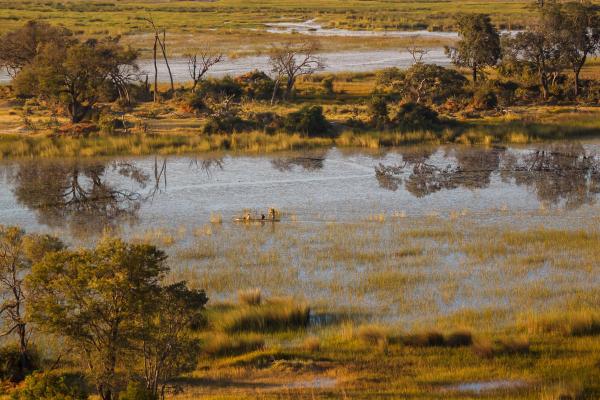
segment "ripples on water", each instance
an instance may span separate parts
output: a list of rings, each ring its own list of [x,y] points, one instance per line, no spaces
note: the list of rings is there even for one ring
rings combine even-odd
[[[308,221],[351,220],[377,213],[402,212],[409,215],[448,215],[454,211],[480,212],[482,222],[506,218],[492,210],[518,212],[546,208],[573,211],[583,208],[582,212],[572,212],[573,217],[585,217],[586,208],[595,204],[600,192],[600,167],[596,144],[581,145],[548,145],[526,148],[469,148],[465,147],[411,148],[374,153],[333,149],[315,152],[253,157],[216,156],[198,157],[152,157],[121,159],[41,160],[3,163],[0,168],[3,179],[0,184],[0,215],[4,223],[19,224],[29,229],[86,224],[97,230],[106,225],[125,222],[135,229],[148,227],[159,221],[168,226],[207,221],[211,213],[220,213],[227,219],[247,208],[259,210],[275,207],[295,213],[299,219]],[[555,220],[570,218],[562,213]]]

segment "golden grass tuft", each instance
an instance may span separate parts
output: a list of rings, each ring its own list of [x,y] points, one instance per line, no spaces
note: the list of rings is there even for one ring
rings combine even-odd
[[[248,306],[259,306],[262,301],[262,297],[261,290],[258,288],[254,289],[250,289],[238,291],[238,300],[240,304]]]

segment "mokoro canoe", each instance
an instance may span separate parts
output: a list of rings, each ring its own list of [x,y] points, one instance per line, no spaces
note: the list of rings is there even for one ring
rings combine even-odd
[[[264,218],[266,219],[258,218],[254,218],[246,219],[242,217],[237,217],[232,219],[234,222],[243,223],[247,223],[268,222],[281,222],[279,218],[272,219],[274,218]]]

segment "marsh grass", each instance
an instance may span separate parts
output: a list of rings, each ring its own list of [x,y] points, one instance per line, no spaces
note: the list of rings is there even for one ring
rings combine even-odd
[[[248,353],[265,348],[265,340],[263,336],[256,334],[234,335],[228,335],[224,333],[217,332],[209,336],[203,345],[203,352],[212,357],[229,357],[247,353]]]
[[[302,329],[308,326],[310,312],[310,308],[305,304],[297,303],[290,299],[270,299],[261,305],[245,306],[238,307],[220,316],[218,320],[213,323],[221,330],[228,333],[243,332],[270,332]]]
[[[250,289],[238,291],[238,300],[240,304],[248,306],[257,306],[261,305],[262,301],[262,295],[261,290],[257,288],[258,289]]]

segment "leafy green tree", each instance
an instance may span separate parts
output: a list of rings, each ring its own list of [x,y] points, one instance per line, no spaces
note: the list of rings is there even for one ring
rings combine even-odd
[[[580,73],[588,58],[592,55],[597,53],[600,48],[600,18],[597,7],[589,3],[577,2],[571,2],[564,4],[553,4],[545,6],[542,11],[550,21],[550,25],[556,27],[556,38],[560,51],[560,55],[565,65],[573,72],[575,97],[579,95],[580,83]]]
[[[166,254],[152,246],[128,244],[119,239],[105,238],[93,249],[65,250],[49,254],[33,266],[31,274],[27,277],[27,286],[33,294],[29,301],[32,320],[49,332],[65,337],[80,351],[94,380],[98,393],[102,400],[112,400],[116,398],[116,368],[122,360],[123,353],[133,347],[133,341],[139,334],[136,320],[143,306],[152,302],[160,291],[159,283],[167,271]]]
[[[53,100],[63,104],[67,109],[73,123],[81,122],[89,113],[98,101],[104,87],[108,84],[113,84],[122,90],[126,85],[130,75],[128,71],[136,68],[135,63],[138,54],[134,51],[123,47],[113,40],[98,41],[90,40],[83,43],[77,43],[67,47],[60,46],[55,43],[50,43],[43,45],[34,59],[17,74],[14,84],[18,94],[23,95],[31,95]]]
[[[56,238],[44,235],[28,235],[22,230],[16,227],[5,227],[0,224],[0,321],[4,322],[1,326],[4,330],[0,332],[0,338],[13,334],[17,336],[20,357],[19,358],[18,370],[14,375],[13,380],[21,380],[32,367],[32,361],[28,349],[28,343],[30,334],[25,307],[27,295],[23,283],[24,277],[29,271],[33,263],[41,259],[46,253],[63,249],[63,244]]]
[[[392,93],[397,92],[407,101],[418,103],[441,104],[452,96],[460,96],[464,91],[464,87],[467,81],[465,77],[457,71],[432,64],[427,64],[417,63],[410,68],[403,72],[401,76],[395,78],[390,89]]]
[[[489,16],[485,14],[465,14],[457,17],[456,23],[460,39],[455,47],[446,47],[446,52],[456,66],[471,68],[472,74],[473,82],[477,82],[478,74],[482,69],[488,66],[495,66],[501,57],[501,46],[499,33],[492,24]]]
[[[553,39],[553,36],[547,32],[548,27],[543,25],[539,25],[533,29],[518,33],[513,37],[504,36],[503,45],[506,51],[506,59],[502,62],[513,65],[527,65],[529,69],[534,71],[541,89],[542,98],[546,99],[549,93],[552,77],[559,73],[563,68],[561,60],[560,50]],[[523,70],[523,68],[511,68],[516,71]]]
[[[160,395],[163,399],[165,387],[169,380],[183,372],[192,371],[196,366],[199,347],[197,341],[190,338],[189,329],[202,321],[204,306],[208,300],[204,291],[189,289],[184,281],[161,288],[150,303],[146,304],[141,315],[140,327],[141,339],[138,343],[142,360],[140,364],[144,365],[143,376],[147,390],[157,399]]]

